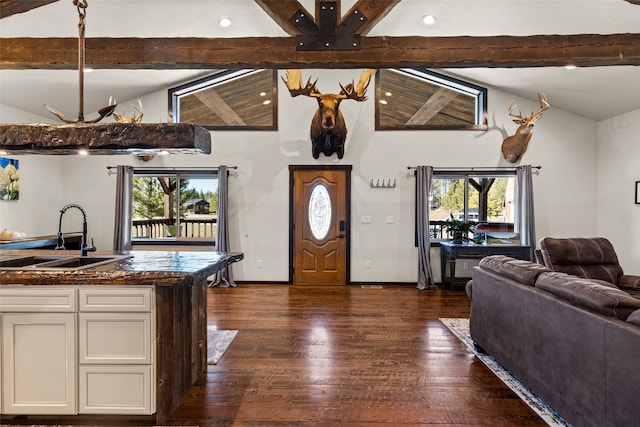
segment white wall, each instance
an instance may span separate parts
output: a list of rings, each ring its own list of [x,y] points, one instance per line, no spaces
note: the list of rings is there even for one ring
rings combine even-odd
[[[63,205],[65,190],[63,185],[64,173],[64,158],[54,156],[25,155],[21,156],[0,156],[19,159],[20,189],[19,200],[11,201],[0,201],[0,229],[25,232],[28,236],[56,234],[58,225],[58,217],[55,209],[60,209]],[[0,105],[0,123],[26,123],[49,122],[52,120],[39,116],[33,115],[6,105]]]
[[[640,180],[640,145],[638,136],[640,132],[640,109],[598,123],[597,186],[597,235],[607,237],[613,243],[625,273],[640,275],[640,204],[635,204],[635,182]]]
[[[488,131],[374,131],[374,95],[372,86],[366,102],[344,101],[341,106],[349,131],[344,158],[312,158],[308,133],[311,119],[317,104],[312,98],[291,98],[283,84],[279,82],[279,131],[216,131],[212,133],[212,154],[207,156],[163,156],[144,164],[129,156],[62,157],[63,167],[35,168],[21,176],[25,186],[31,180],[37,188],[54,175],[63,182],[58,190],[60,203],[50,203],[37,213],[23,215],[14,210],[10,222],[30,234],[55,232],[35,225],[40,217],[57,220],[57,212],[64,203],[78,203],[87,209],[90,233],[99,249],[110,249],[112,241],[115,176],[107,174],[106,165],[128,164],[136,166],[239,166],[230,176],[230,221],[232,250],[245,252],[245,260],[234,265],[236,280],[288,281],[288,205],[289,165],[352,164],[352,195],[351,281],[411,282],[417,279],[416,249],[414,245],[414,177],[407,167],[418,165],[480,167],[511,166],[501,156],[502,128],[511,134],[516,127],[507,115],[507,106],[512,98],[525,113],[538,108],[537,100],[526,100],[489,87]],[[546,236],[590,236],[596,233],[598,205],[594,189],[597,185],[598,127],[595,122],[553,107],[553,93],[547,93],[552,107],[537,124],[535,133],[522,163],[542,166],[539,175],[534,178],[538,238]],[[338,92],[338,81],[345,83],[358,78],[360,70],[304,70],[304,76],[318,77],[318,88],[324,92]],[[166,121],[166,90],[142,97],[145,121]],[[369,186],[370,179],[396,179],[396,189],[374,189]],[[47,194],[24,194],[16,205],[34,204]],[[36,161],[51,157],[21,156],[21,169]],[[360,224],[362,215],[371,216],[372,224]],[[394,216],[394,224],[386,224],[386,216]],[[372,269],[364,269],[365,260],[371,261]],[[262,260],[262,268],[257,267],[257,260]],[[434,263],[434,269],[439,271],[439,263]]]

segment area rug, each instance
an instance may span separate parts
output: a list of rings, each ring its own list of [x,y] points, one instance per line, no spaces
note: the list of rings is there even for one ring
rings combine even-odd
[[[465,318],[441,318],[440,321],[459,339],[468,347],[470,351],[490,369],[513,391],[545,421],[549,426],[571,426],[567,422],[541,399],[532,392],[508,371],[504,368],[490,355],[481,353],[476,349],[470,335],[469,328],[469,320]]]
[[[238,332],[237,330],[219,330],[208,325],[207,336],[208,341],[207,346],[207,363],[211,365],[217,364],[233,340],[236,336]]]

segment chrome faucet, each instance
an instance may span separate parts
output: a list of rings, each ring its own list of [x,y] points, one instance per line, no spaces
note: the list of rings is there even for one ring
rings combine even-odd
[[[62,234],[62,218],[64,214],[68,209],[72,208],[76,208],[80,210],[82,214],[83,218],[82,240],[80,247],[81,256],[87,256],[88,252],[92,252],[96,251],[96,247],[93,244],[93,238],[92,241],[92,245],[90,248],[87,243],[87,223],[86,214],[83,208],[76,204],[69,204],[60,209],[59,226],[57,237],[57,245],[54,250],[62,250],[66,249],[64,245],[64,238]]]

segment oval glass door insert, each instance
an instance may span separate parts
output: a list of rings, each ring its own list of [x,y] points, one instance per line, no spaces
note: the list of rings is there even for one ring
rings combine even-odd
[[[318,183],[313,188],[309,197],[309,208],[308,215],[310,228],[314,237],[319,240],[324,239],[328,234],[331,222],[331,216],[332,210],[331,201],[328,190],[324,184]]]

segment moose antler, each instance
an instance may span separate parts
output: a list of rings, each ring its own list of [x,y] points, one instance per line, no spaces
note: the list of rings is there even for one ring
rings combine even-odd
[[[362,101],[366,100],[366,91],[370,82],[371,77],[376,73],[376,69],[369,69],[362,72],[359,81],[354,90],[353,82],[344,86],[340,83],[341,92],[338,96],[343,99],[352,99],[358,101]]]
[[[302,77],[300,69],[290,69],[286,70],[285,77],[281,77],[283,81],[289,90],[292,97],[302,95],[312,97],[320,97],[321,95],[319,91],[316,87],[317,79],[311,84],[311,77],[303,87],[302,82]]]

